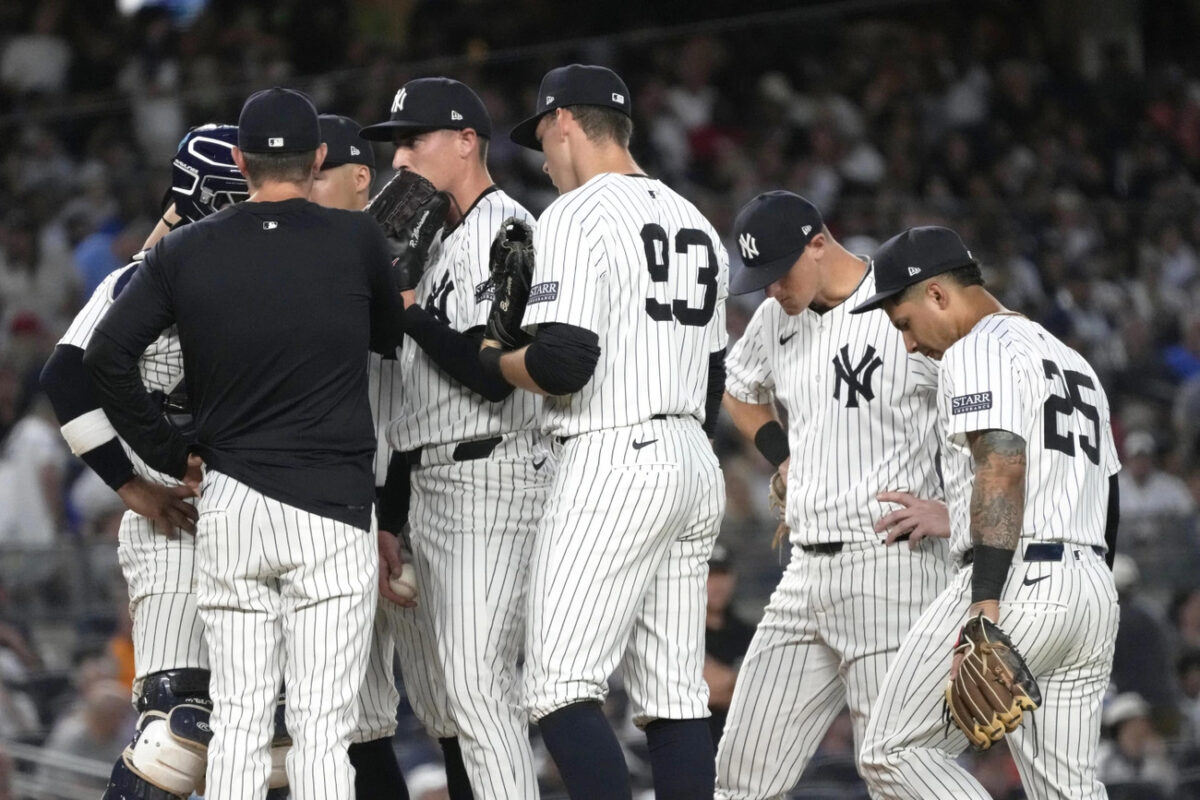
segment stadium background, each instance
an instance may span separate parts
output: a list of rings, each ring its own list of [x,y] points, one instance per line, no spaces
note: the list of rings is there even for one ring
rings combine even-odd
[[[500,131],[529,112],[539,78],[550,67],[579,60],[617,68],[634,92],[635,155],[644,168],[684,192],[726,233],[739,206],[762,189],[789,188],[816,202],[837,237],[861,253],[911,224],[948,224],[961,232],[1004,302],[1045,324],[1091,359],[1109,391],[1123,460],[1120,583],[1123,613],[1101,766],[1113,798],[1200,797],[1200,343],[1200,66],[1197,62],[1200,4],[1192,0],[1048,0],[1044,2],[711,2],[573,3],[550,0],[182,0],[136,11],[109,0],[0,2],[0,499],[0,798],[92,798],[131,730],[129,620],[114,550],[118,499],[68,454],[34,378],[57,338],[102,275],[126,262],[157,219],[175,145],[190,124],[235,120],[243,98],[258,88],[279,84],[306,89],[322,111],[349,114],[365,124],[385,118],[394,91],[410,77],[447,73],[480,90]],[[721,538],[735,558],[735,613],[753,622],[781,570],[765,508],[766,464],[723,423],[718,443],[729,487],[729,512]],[[854,778],[848,720],[836,723],[795,797],[838,799],[865,796]],[[555,196],[536,156],[497,136],[491,147],[492,175],[515,197],[537,212]],[[439,798],[436,752],[403,713],[397,746],[418,798]],[[1011,762],[1001,750],[970,761],[997,798],[1023,797]],[[638,780],[647,778],[640,733],[622,724]],[[729,326],[737,336],[760,297],[733,299]],[[619,686],[611,713],[622,722]],[[547,765],[547,798],[556,784]]]

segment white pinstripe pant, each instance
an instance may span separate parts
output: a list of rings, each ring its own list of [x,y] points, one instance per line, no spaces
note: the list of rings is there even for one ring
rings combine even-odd
[[[862,743],[870,710],[890,661],[911,625],[948,582],[947,541],[926,539],[915,552],[904,543],[887,547],[877,541],[848,544],[838,554],[812,554],[793,544],[791,560],[766,609],[739,672],[728,718],[717,756],[717,798],[724,800],[761,800],[783,796],[798,780],[833,720],[845,703],[849,705],[856,745]]]
[[[151,673],[184,668],[209,669],[208,655],[203,639],[203,628],[196,609],[194,564],[195,540],[191,534],[176,529],[174,540],[156,532],[151,521],[128,510],[122,518],[119,530],[118,558],[128,586],[136,676],[142,678]]]
[[[487,459],[419,467],[412,470],[412,543],[422,602],[430,617],[442,675],[428,664],[413,696],[416,707],[445,696],[452,726],[456,729],[473,792],[478,799],[537,798],[538,788],[528,730],[529,718],[521,704],[517,665],[524,641],[527,580],[537,522],[548,497],[555,461],[538,437],[526,432],[510,437]]]
[[[359,697],[360,715],[353,742],[360,743],[393,736],[395,732],[397,707],[400,699],[395,684],[393,667],[398,654],[406,694],[415,715],[430,736],[440,738],[458,737],[458,729],[451,716],[441,662],[438,655],[428,601],[420,595],[417,608],[403,608],[384,598],[379,597],[366,673]],[[420,576],[428,574],[428,563],[406,550],[402,556],[416,571],[418,584],[422,583]]]
[[[1033,717],[1006,738],[1030,800],[1094,800],[1108,796],[1096,776],[1095,758],[1100,728],[1101,700],[1108,686],[1119,613],[1112,576],[1103,558],[1086,547],[1069,546],[1062,562],[1014,562],[1000,602],[1000,624],[1026,660],[1041,689],[1044,701]],[[924,613],[904,642],[885,679],[871,717],[861,755],[862,771],[874,798],[925,800],[985,800],[991,796],[954,759],[967,748],[966,736],[952,726],[947,736],[940,716],[953,645],[970,606],[971,568],[960,570],[947,588]]]
[[[354,774],[345,751],[357,717],[356,697],[362,681],[376,600],[377,552],[374,533],[307,512],[268,498],[236,480],[210,469],[203,480],[196,548],[197,598],[212,664],[213,736],[209,749],[206,800],[242,800],[265,797],[270,769],[269,745],[274,732],[273,719],[281,680],[287,688],[286,722],[294,743],[287,756],[287,771],[293,800],[348,800],[354,796]]]
[[[636,721],[642,725],[654,720],[708,718],[708,690],[703,677],[707,563],[725,507],[724,479],[703,429],[692,419],[671,418],[576,436],[563,445],[552,498],[538,530],[530,583],[527,646],[526,702],[535,720],[574,702],[605,699],[608,677],[621,664]]]

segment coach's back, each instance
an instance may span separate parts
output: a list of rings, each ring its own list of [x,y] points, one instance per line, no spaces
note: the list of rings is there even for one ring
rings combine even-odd
[[[177,325],[184,356],[187,395],[196,426],[196,450],[210,467],[243,481],[267,495],[308,510],[356,524],[367,520],[373,496],[372,458],[375,444],[362,357],[369,347],[384,352],[395,347],[391,322],[397,314],[387,275],[388,259],[385,241],[373,220],[359,213],[322,208],[301,198],[276,202],[244,202],[167,236],[150,252],[116,302],[143,306],[136,326],[123,325],[126,315],[109,315],[96,332],[132,349],[155,326]],[[164,458],[170,459],[169,442],[161,442]]]

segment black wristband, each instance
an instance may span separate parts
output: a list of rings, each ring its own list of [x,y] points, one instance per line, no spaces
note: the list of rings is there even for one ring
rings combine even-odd
[[[761,426],[755,434],[754,443],[761,454],[777,468],[790,457],[787,435],[779,422],[773,419]]]
[[[1014,555],[1013,550],[982,545],[976,545],[973,550],[972,593],[972,604],[990,600],[999,600],[1003,590]]]
[[[135,476],[133,465],[116,437],[107,442],[80,455],[82,460],[111,488],[115,491]]]
[[[481,349],[479,356],[479,360],[485,372],[495,376],[503,377],[500,361],[504,353],[502,349],[495,347],[488,346]]]

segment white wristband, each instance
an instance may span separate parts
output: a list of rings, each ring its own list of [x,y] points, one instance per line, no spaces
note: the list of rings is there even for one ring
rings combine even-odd
[[[90,451],[106,443],[118,435],[116,431],[102,409],[95,409],[76,418],[61,426],[61,431],[73,454],[78,456]]]

